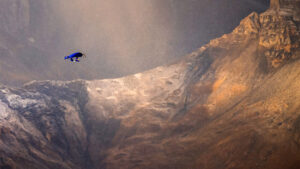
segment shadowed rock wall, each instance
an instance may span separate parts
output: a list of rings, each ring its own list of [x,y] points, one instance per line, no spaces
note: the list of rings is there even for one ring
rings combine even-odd
[[[215,39],[173,64],[158,67],[148,71],[116,79],[63,81],[33,81],[20,88],[0,86],[0,167],[15,169],[48,169],[52,168],[71,169],[117,169],[121,168],[128,169],[138,168],[149,169],[179,169],[183,168],[200,169],[230,169],[234,168],[253,169],[295,169],[300,167],[300,128],[300,95],[299,24],[285,8],[276,9],[272,8],[261,14],[253,13],[241,21],[240,25],[231,33]]]

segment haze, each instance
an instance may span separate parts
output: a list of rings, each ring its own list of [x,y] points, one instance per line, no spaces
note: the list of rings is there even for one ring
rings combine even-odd
[[[105,78],[114,78],[146,70],[161,65],[173,62],[196,49],[210,40],[229,32],[238,25],[240,20],[253,11],[262,12],[268,7],[269,1],[256,1],[225,0],[221,1],[197,0],[166,0],[162,1],[158,0],[100,0],[66,0],[62,1],[56,0],[45,2],[37,2],[33,0],[20,1],[16,0],[11,1],[5,0],[0,3],[3,8],[10,8],[1,12],[3,23],[9,23],[13,26],[7,27],[3,26],[0,30],[6,34],[17,37],[17,39],[26,39],[30,47],[23,47],[21,52],[16,52],[16,58],[31,58],[24,64],[22,59],[16,62],[22,62],[24,68],[20,68],[20,72],[34,72],[30,77],[20,80],[23,82],[31,80],[50,79],[68,80],[80,78],[86,79]],[[63,61],[63,56],[76,51],[82,51],[89,57],[78,64]],[[8,77],[1,81],[9,83],[13,78]],[[14,67],[13,61],[6,61]],[[13,7],[13,3],[17,3],[17,7]]]

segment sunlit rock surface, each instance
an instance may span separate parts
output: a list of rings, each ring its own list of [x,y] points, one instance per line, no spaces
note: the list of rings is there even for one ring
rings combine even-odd
[[[299,22],[294,14],[298,7],[281,6],[282,3],[299,3],[295,1],[271,1],[274,6],[262,14],[252,13],[232,32],[210,42],[176,63],[159,67],[149,71],[117,79],[109,79],[90,81],[77,80],[68,82],[52,81],[36,81],[28,83],[21,88],[0,87],[0,167],[11,169],[51,169],[55,168],[68,169],[175,169],[189,168],[194,169],[254,169],[300,169],[300,97]]]

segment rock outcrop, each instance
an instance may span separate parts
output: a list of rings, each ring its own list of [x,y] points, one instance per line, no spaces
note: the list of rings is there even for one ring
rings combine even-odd
[[[272,1],[270,9],[261,14],[253,13],[243,20],[234,31],[210,42],[176,63],[159,67],[149,71],[117,79],[109,79],[89,81],[78,80],[66,82],[56,81],[36,81],[26,84],[22,88],[0,87],[0,167],[11,169],[50,169],[54,168],[69,169],[132,169],[136,168],[151,169],[174,169],[178,168],[207,169],[237,168],[280,169],[286,168],[293,169],[300,168],[300,97],[299,22],[296,14],[298,0],[287,1]],[[291,2],[297,4],[290,7]]]
[[[290,59],[292,57],[298,57],[296,56],[291,56],[293,52],[292,51],[299,48],[300,40],[299,41],[300,36],[299,27],[300,19],[299,21],[300,11],[300,1],[282,1],[276,0],[278,1],[271,1],[272,8],[260,16],[260,21],[262,28],[260,35],[260,44],[265,50],[265,54],[270,61],[273,67],[278,67],[283,62]]]

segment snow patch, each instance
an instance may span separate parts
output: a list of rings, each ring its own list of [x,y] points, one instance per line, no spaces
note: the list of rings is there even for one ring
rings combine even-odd
[[[0,119],[3,119],[8,117],[9,115],[7,108],[8,108],[7,105],[0,101]]]
[[[32,99],[23,99],[23,98],[19,96],[14,94],[9,94],[11,95],[6,95],[6,98],[9,103],[9,105],[13,108],[25,108],[31,106],[32,106],[39,104],[43,104],[40,101]]]

